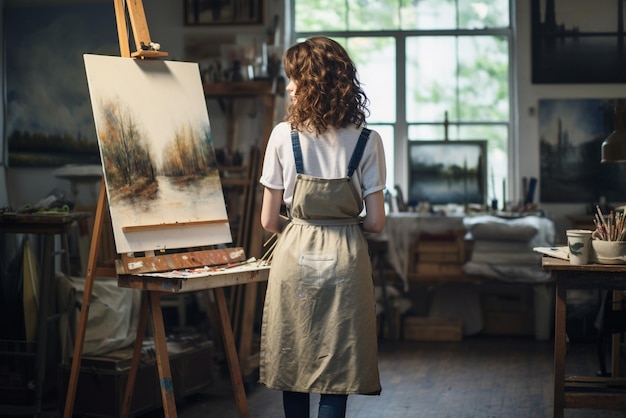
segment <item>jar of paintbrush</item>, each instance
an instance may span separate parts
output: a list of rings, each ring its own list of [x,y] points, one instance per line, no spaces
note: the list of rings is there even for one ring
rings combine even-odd
[[[620,212],[611,210],[607,216],[603,214],[598,205],[594,219],[595,229],[592,235],[590,261],[602,264],[626,264],[626,218],[623,211]]]

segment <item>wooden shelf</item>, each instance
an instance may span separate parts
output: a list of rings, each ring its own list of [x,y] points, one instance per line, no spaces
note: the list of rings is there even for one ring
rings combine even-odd
[[[207,83],[203,84],[205,96],[213,98],[218,97],[250,97],[264,95],[274,95],[273,81],[269,80],[263,80],[261,81],[239,82]]]

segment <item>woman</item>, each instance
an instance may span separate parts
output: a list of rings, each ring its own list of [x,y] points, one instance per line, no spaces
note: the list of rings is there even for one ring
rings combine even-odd
[[[384,152],[379,134],[364,127],[368,100],[358,80],[354,64],[343,47],[329,38],[314,37],[289,48],[283,58],[291,102],[285,120],[274,128],[269,139],[260,182],[265,186],[261,217],[262,226],[268,231],[280,234],[273,256],[264,308],[262,330],[260,381],[268,387],[282,391],[286,418],[309,418],[309,393],[321,393],[318,418],[344,417],[348,394],[379,394],[381,390],[378,371],[375,307],[370,259],[364,232],[381,232],[385,222],[384,200],[385,178]],[[283,203],[288,211],[289,217],[280,215]]]

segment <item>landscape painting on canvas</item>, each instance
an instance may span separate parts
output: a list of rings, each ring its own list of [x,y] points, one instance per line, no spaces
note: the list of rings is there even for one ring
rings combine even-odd
[[[231,238],[200,75],[197,64],[156,60],[137,60],[129,58],[85,54],[85,64],[116,246],[117,253],[208,245],[231,242]]]

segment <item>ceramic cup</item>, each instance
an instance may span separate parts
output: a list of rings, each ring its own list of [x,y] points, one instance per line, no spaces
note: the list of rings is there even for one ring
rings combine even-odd
[[[569,259],[571,264],[576,265],[583,265],[588,264],[590,255],[592,230],[572,229],[566,231],[569,253]]]

